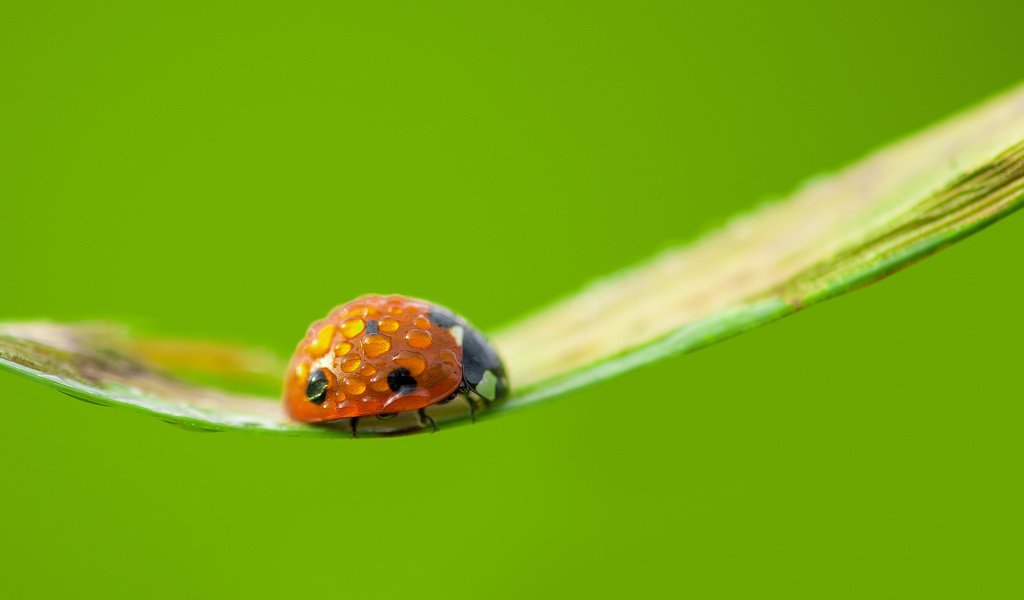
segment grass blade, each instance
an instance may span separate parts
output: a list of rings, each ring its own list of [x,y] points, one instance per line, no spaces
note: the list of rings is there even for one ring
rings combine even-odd
[[[1024,203],[1024,88],[1018,88],[948,121],[892,145],[831,176],[815,179],[784,201],[765,206],[688,245],[664,253],[645,263],[603,280],[491,336],[510,372],[515,394],[490,416],[578,388],[667,356],[692,351],[880,279],[1009,215]],[[232,392],[220,385],[191,383],[169,372],[182,368],[228,378],[250,375],[279,376],[278,362],[256,351],[203,343],[158,343],[130,338],[108,327],[35,323],[0,323],[0,365],[80,398],[104,404],[130,406],[184,426],[213,430],[240,429],[308,435],[339,435],[333,431],[288,422],[276,398]],[[461,413],[434,415],[441,423],[463,420]]]

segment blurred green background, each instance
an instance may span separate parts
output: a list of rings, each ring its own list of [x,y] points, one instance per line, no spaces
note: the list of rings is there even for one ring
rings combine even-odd
[[[447,303],[490,331],[604,273],[623,267],[763,200],[1020,81],[1020,29],[1024,5],[1003,2],[711,3],[385,3],[43,3],[6,0],[0,7],[0,219],[4,251],[0,318],[116,318],[156,333],[229,339],[289,352],[310,321],[358,293],[398,291]],[[619,596],[871,598],[1020,597],[1021,483],[1020,270],[1024,217],[1017,216],[878,285],[690,356],[679,357],[505,418],[409,439],[347,441],[188,432],[138,414],[84,404],[10,374],[0,373],[2,466],[0,596],[189,596],[474,597]],[[617,430],[608,423],[630,410],[659,415],[648,431]]]

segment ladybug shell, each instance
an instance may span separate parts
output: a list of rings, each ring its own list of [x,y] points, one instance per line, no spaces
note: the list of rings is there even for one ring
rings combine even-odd
[[[325,319],[313,323],[298,346],[289,366],[284,393],[286,408],[291,417],[302,422],[319,423],[345,418],[387,414],[423,408],[451,398],[463,385],[463,357],[462,338],[465,322],[450,328],[450,313],[426,302],[395,295],[389,296],[369,295],[335,308]],[[438,319],[439,312],[448,318]]]

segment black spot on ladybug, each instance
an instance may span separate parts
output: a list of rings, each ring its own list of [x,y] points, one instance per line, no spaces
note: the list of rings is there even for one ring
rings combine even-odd
[[[365,332],[368,334],[375,334],[379,333],[378,320],[368,320],[365,326]]]
[[[306,390],[306,396],[309,401],[318,404],[322,404],[326,398],[326,393],[329,386],[329,382],[326,375],[322,369],[318,369],[309,374]]]
[[[407,393],[413,391],[417,385],[417,381],[410,373],[408,369],[404,368],[400,368],[394,370],[389,373],[387,379],[390,389],[395,392],[402,393]]]

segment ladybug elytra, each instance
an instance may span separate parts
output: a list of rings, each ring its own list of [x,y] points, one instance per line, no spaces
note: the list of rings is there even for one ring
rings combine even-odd
[[[314,322],[292,356],[285,384],[284,398],[288,414],[298,421],[326,425],[337,425],[347,421],[353,435],[363,430],[385,433],[399,433],[437,426],[427,408],[458,404],[474,418],[477,411],[505,398],[509,389],[505,371],[497,354],[481,334],[464,320],[445,308],[425,301],[398,296],[367,295],[335,308],[324,319]],[[359,421],[365,417],[374,417],[371,422]]]

